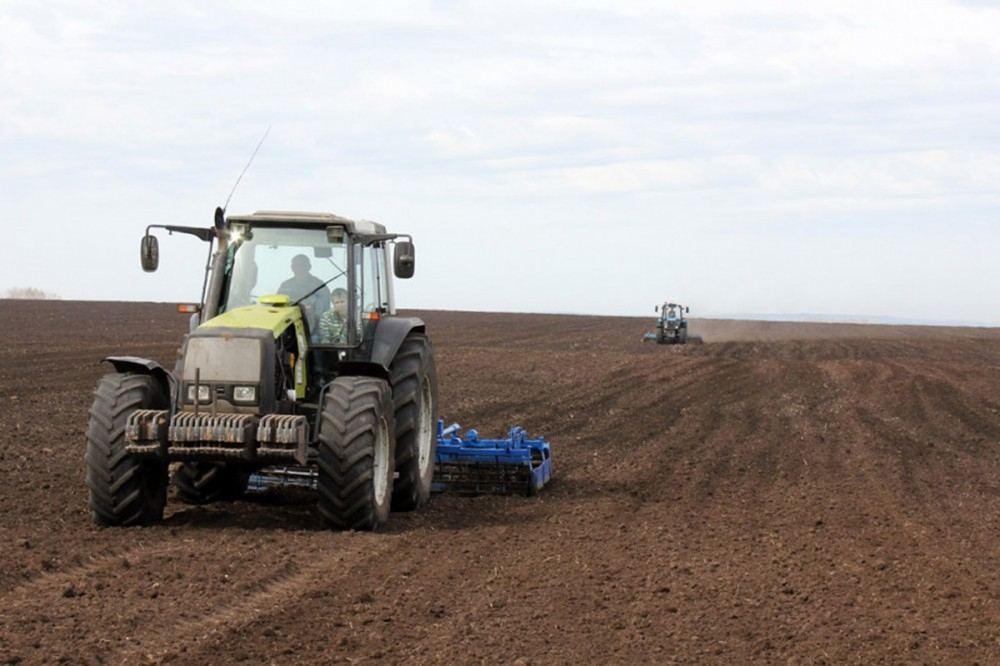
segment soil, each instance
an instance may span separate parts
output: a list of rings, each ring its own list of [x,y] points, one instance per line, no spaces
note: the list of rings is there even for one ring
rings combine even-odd
[[[324,530],[307,493],[197,506],[170,501],[164,523],[145,528],[103,529],[91,525],[83,476],[84,431],[102,356],[113,353],[152,357],[170,366],[188,318],[163,304],[0,301],[4,338],[0,363],[0,663],[179,663],[387,661],[525,663],[608,662],[925,662],[998,663],[1000,647],[1000,330],[692,321],[691,334],[704,336],[707,344],[669,347],[639,342],[654,321],[645,319],[423,311],[437,352],[442,416],[494,436],[516,423],[552,441],[556,479],[538,497],[436,497],[425,511],[393,515],[387,530],[374,534]]]

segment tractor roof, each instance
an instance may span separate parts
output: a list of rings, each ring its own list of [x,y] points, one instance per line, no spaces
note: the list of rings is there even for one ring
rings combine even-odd
[[[330,213],[301,212],[297,211],[258,211],[249,215],[233,215],[226,218],[229,223],[262,224],[293,227],[310,226],[344,226],[350,231],[370,234],[379,233],[385,233],[384,225],[366,220],[353,220]]]

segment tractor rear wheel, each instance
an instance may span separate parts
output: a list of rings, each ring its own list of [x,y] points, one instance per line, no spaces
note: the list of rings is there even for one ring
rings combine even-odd
[[[243,494],[247,486],[249,475],[246,471],[232,465],[203,462],[188,462],[179,466],[174,475],[174,482],[179,499],[188,504],[205,504],[217,501],[237,499]]]
[[[318,510],[331,526],[342,529],[375,530],[387,521],[390,509],[394,470],[394,413],[389,383],[375,378],[346,376],[335,379],[325,392],[318,442]]]
[[[168,407],[168,398],[156,379],[148,375],[121,373],[105,375],[99,380],[90,412],[85,459],[86,465],[86,483],[89,489],[89,504],[94,522],[106,526],[120,526],[144,524],[161,520],[166,502],[168,475],[166,462],[155,458],[141,458],[127,453],[124,430],[129,415],[137,409],[164,409]]]
[[[395,414],[395,469],[398,475],[394,483],[392,499],[392,510],[405,511],[414,510],[426,503],[430,496],[435,463],[437,406],[438,389],[433,348],[427,336],[419,332],[411,332],[404,340],[390,366],[390,373]]]

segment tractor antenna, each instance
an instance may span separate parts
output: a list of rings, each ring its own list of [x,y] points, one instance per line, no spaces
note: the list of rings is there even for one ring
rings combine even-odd
[[[252,153],[247,163],[239,175],[222,209],[223,213],[227,210],[231,199],[237,188],[242,178],[252,163],[257,153],[268,135],[272,125],[268,125],[268,126]]]

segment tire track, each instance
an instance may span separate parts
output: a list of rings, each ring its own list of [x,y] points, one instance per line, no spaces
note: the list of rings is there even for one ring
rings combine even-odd
[[[143,633],[140,640],[116,652],[110,660],[116,663],[133,663],[138,660],[157,662],[169,657],[180,656],[189,650],[197,652],[212,644],[224,640],[226,636],[263,617],[279,613],[282,609],[304,597],[314,590],[325,588],[349,575],[356,567],[396,547],[398,539],[388,535],[364,535],[349,533],[351,539],[359,541],[348,548],[331,552],[318,559],[309,560],[309,554],[302,556],[308,561],[291,563],[283,570],[259,584],[259,588],[231,603],[221,604],[201,617],[167,622],[160,617],[152,629]]]
[[[89,561],[62,571],[43,573],[9,590],[0,596],[0,608],[14,616],[26,612],[33,606],[44,604],[50,592],[58,591],[62,592],[69,586],[79,581],[89,579],[102,572],[116,567],[124,568],[126,560],[129,567],[154,558],[183,551],[191,545],[179,541],[150,546],[141,546],[91,558]]]

